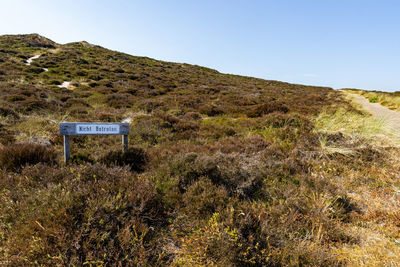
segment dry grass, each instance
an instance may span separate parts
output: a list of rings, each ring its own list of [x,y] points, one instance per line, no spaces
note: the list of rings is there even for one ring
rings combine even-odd
[[[398,242],[397,243],[383,235],[362,227],[355,227],[349,230],[359,236],[362,241],[359,245],[348,245],[335,249],[338,258],[346,262],[348,266],[400,266],[400,248]]]
[[[315,120],[316,129],[324,132],[331,133],[340,132],[349,136],[354,140],[357,140],[363,142],[367,142],[370,144],[375,144],[379,146],[387,146],[400,144],[400,133],[391,128],[388,122],[383,119],[377,118],[365,111],[363,109],[359,104],[354,101],[352,97],[348,95],[344,95],[345,100],[350,103],[353,108],[342,106],[334,109],[330,108],[328,112],[327,108],[321,112]]]
[[[369,147],[381,155],[379,161],[371,158],[364,168],[356,168],[356,164],[339,166],[331,161],[331,168],[339,167],[341,170],[339,176],[335,181],[336,185],[346,191],[352,203],[356,203],[359,211],[350,224],[343,225],[343,229],[350,235],[355,236],[360,240],[357,244],[338,244],[333,250],[338,260],[344,261],[348,266],[400,266],[400,260],[400,229],[399,220],[400,196],[398,190],[400,183],[397,178],[400,168],[400,151],[397,147],[399,143],[398,135],[386,127],[384,123],[363,112],[344,108],[322,112],[316,119],[316,128],[320,131],[328,133],[344,133],[348,140],[330,144],[325,135],[320,139],[322,151],[329,155],[342,155],[350,159],[357,157],[357,151],[362,147]],[[361,108],[354,103],[351,103],[357,108]]]

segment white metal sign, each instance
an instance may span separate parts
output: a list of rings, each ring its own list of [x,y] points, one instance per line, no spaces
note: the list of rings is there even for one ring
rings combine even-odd
[[[119,124],[95,124],[97,125],[89,124],[77,124],[76,127],[76,133],[81,134],[100,134],[98,135],[105,134],[117,134],[120,132],[120,128]]]
[[[70,145],[69,136],[80,135],[122,135],[122,145],[123,151],[127,151],[128,147],[129,123],[91,123],[85,122],[81,123],[77,122],[63,122],[59,124],[60,128],[60,133],[64,138],[64,157],[65,163],[68,163],[70,156]]]

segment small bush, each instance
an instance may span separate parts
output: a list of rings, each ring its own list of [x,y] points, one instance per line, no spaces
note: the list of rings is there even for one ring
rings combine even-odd
[[[22,95],[11,95],[7,97],[7,101],[10,102],[15,102],[22,101],[26,99],[26,96]]]
[[[48,83],[51,85],[60,85],[63,83],[61,81],[57,80],[52,80]]]
[[[89,74],[85,71],[77,71],[76,75],[79,76],[86,76]]]
[[[165,108],[166,104],[165,102],[158,101],[151,99],[146,99],[137,104],[137,108],[140,110],[145,110],[148,114],[157,110],[161,110]]]
[[[104,78],[100,75],[94,74],[91,74],[89,77],[89,79],[93,80],[98,81],[102,80]],[[82,76],[86,76],[84,75],[79,75]]]
[[[379,99],[378,96],[376,96],[369,99],[370,104],[371,103],[377,103]]]
[[[183,195],[183,202],[185,206],[184,210],[186,214],[200,218],[204,218],[210,216],[214,213],[223,209],[228,201],[228,193],[224,187],[215,185],[208,179],[202,176],[198,181],[194,182]]]
[[[11,144],[15,142],[15,138],[12,132],[5,128],[3,124],[0,123],[0,144],[7,145]]]
[[[269,114],[264,117],[265,121],[265,125],[270,125],[275,128],[281,128],[285,127],[300,128],[304,130],[312,130],[313,126],[310,121],[296,114],[274,113],[270,114]]]
[[[137,142],[143,143],[147,143],[151,145],[157,144],[163,139],[167,138],[167,133],[162,129],[160,125],[160,121],[153,117],[147,116],[149,117],[145,117],[135,120],[135,127],[132,128],[129,138]]]
[[[52,149],[47,148],[46,146],[35,144],[15,144],[4,147],[0,151],[0,167],[7,170],[17,171],[26,165],[31,164],[43,163],[50,164],[54,164],[56,161],[56,152]]]
[[[223,112],[222,108],[212,105],[204,105],[199,108],[200,113],[206,114],[208,116],[216,116],[224,113],[224,110]]]
[[[20,103],[19,108],[20,111],[26,114],[31,112],[45,109],[49,109],[53,108],[51,106],[46,100],[33,98],[29,98],[24,101]]]
[[[122,68],[118,68],[113,71],[116,73],[124,73],[125,72]]]
[[[85,154],[79,153],[80,154],[76,154],[72,156],[71,157],[70,161],[71,163],[80,164],[89,163],[93,164],[94,162],[94,161],[90,156],[89,154]]]
[[[139,77],[135,75],[130,75],[127,77],[131,80],[137,80]]]
[[[6,117],[9,116],[13,117],[17,119],[19,118],[18,114],[17,114],[10,108],[5,106],[1,106],[0,109],[0,116]]]
[[[74,107],[70,108],[70,114],[76,116],[78,116],[87,115],[88,113],[87,107],[79,106]]]
[[[251,108],[247,111],[247,116],[251,118],[260,117],[266,114],[268,114],[274,112],[288,113],[289,112],[289,108],[284,104],[280,102],[272,102],[268,103],[256,105]]]
[[[95,82],[91,82],[90,84],[89,82],[89,86],[93,88],[99,86],[99,84]]]
[[[88,104],[86,100],[78,98],[70,98],[66,101],[66,105],[67,107],[78,106],[89,107],[90,105]]]
[[[211,183],[217,186],[223,186],[230,195],[235,195],[240,197],[253,199],[261,197],[261,181],[263,174],[259,169],[242,165],[245,162],[241,162],[239,158],[232,157],[232,156],[220,153],[211,156],[204,154],[189,153],[180,156],[174,161],[170,163],[170,173],[179,179],[178,186],[179,190],[183,193],[187,191],[190,186],[201,178],[209,179]]]
[[[163,121],[161,125],[161,127],[168,129],[170,129],[173,134],[175,134],[175,138],[182,139],[189,139],[193,136],[196,135],[197,130],[199,129],[199,125],[195,122],[194,121],[190,121],[178,118],[178,117],[162,113],[161,112],[157,114]]]
[[[40,74],[41,73],[45,71],[41,68],[39,67],[30,67],[28,70],[28,72],[36,74]]]
[[[133,101],[130,94],[125,94],[115,93],[107,96],[106,101],[106,102],[110,107],[119,108],[129,107],[132,106],[133,102]]]
[[[187,120],[192,120],[196,121],[201,119],[201,117],[199,113],[197,112],[188,112],[184,114],[183,118]]]
[[[111,151],[105,155],[101,159],[100,157],[100,162],[106,165],[110,166],[114,165],[121,166],[129,165],[132,171],[140,172],[144,171],[144,168],[149,159],[147,154],[142,148],[136,147],[130,147],[126,152],[118,151]]]

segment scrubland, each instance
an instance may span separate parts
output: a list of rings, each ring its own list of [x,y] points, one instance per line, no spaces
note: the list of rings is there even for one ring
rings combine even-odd
[[[398,177],[400,165],[398,144],[383,124],[364,112],[341,93],[325,87],[313,87],[225,74],[207,68],[185,64],[171,63],[119,53],[83,42],[60,45],[38,35],[0,36],[0,264],[6,265],[171,266],[296,266],[300,265],[321,266],[397,266],[400,262],[399,210],[400,186]],[[120,138],[115,136],[83,136],[71,138],[71,164],[65,166],[62,161],[62,139],[58,133],[58,123],[62,121],[89,121],[117,122],[123,120],[131,121],[129,152],[121,153]],[[37,54],[42,55],[26,66],[25,60]],[[64,81],[72,82],[73,88],[59,88]]]

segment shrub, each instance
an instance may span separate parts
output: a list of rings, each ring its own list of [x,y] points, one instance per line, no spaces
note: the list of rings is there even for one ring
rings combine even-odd
[[[4,147],[0,151],[0,167],[8,170],[17,171],[24,167],[25,165],[30,164],[44,163],[49,164],[54,164],[56,161],[56,153],[54,150],[42,145],[34,144],[15,144]]]
[[[143,143],[147,143],[151,145],[157,144],[163,139],[167,138],[166,130],[163,131],[160,125],[160,121],[152,116],[146,116],[148,117],[143,117],[135,120],[135,127],[132,128],[129,138],[137,142]]]
[[[26,96],[22,95],[11,95],[9,96],[8,96],[6,100],[9,102],[15,102],[22,101],[26,99]]]
[[[265,125],[270,125],[275,128],[290,127],[296,128],[300,128],[303,130],[310,130],[314,127],[313,126],[310,121],[296,114],[273,113],[272,113],[267,115],[262,119],[265,119]]]
[[[149,158],[147,154],[142,148],[138,147],[130,147],[126,152],[118,151],[111,151],[102,157],[101,157],[99,161],[104,164],[110,166],[115,165],[122,166],[129,165],[132,171],[140,172],[144,171],[145,166],[149,160]]]
[[[175,116],[170,115],[165,113],[160,112],[156,114],[159,117],[163,120],[161,127],[165,128],[170,129],[173,134],[174,134],[176,138],[181,139],[189,139],[194,135],[195,135],[197,130],[199,129],[199,125],[196,122],[187,120],[181,119]]]
[[[86,76],[89,74],[85,71],[81,70],[82,71],[77,71],[76,74],[78,76]]]
[[[183,118],[187,120],[192,120],[196,121],[201,119],[201,117],[199,113],[197,112],[188,112],[184,114]]]
[[[38,90],[35,88],[21,88],[21,91],[20,89],[19,94],[29,97],[34,96],[35,94]]]
[[[116,73],[124,73],[125,71],[121,68],[117,68],[113,71]]]
[[[60,85],[63,83],[59,80],[52,80],[48,83],[51,85]]]
[[[19,110],[24,113],[29,113],[33,111],[36,111],[44,109],[50,109],[52,108],[50,104],[45,100],[43,99],[29,98],[24,101],[22,101],[19,105]]]
[[[70,110],[69,110],[71,115],[78,116],[87,115],[88,113],[87,107],[81,106],[77,106],[70,108]]]
[[[378,96],[375,96],[369,99],[370,104],[371,103],[377,103],[379,99]]]
[[[205,105],[204,105],[199,108],[199,112],[207,115],[208,116],[216,116],[224,113],[224,110],[223,112],[222,108],[212,105],[207,105],[209,104]]]
[[[224,187],[215,185],[208,179],[201,177],[198,181],[193,183],[184,194],[182,199],[185,206],[184,210],[186,214],[193,215],[200,218],[205,218],[212,215],[214,213],[223,209],[228,201],[228,194]]]
[[[28,67],[28,72],[36,74],[39,74],[45,71],[41,68],[39,67],[30,67],[29,69]]]
[[[95,82],[91,82],[90,84],[89,82],[89,86],[93,88],[99,86],[99,84]]]
[[[66,102],[66,107],[79,106],[88,107],[90,106],[86,100],[79,98],[69,98]]]
[[[92,80],[99,81],[103,79],[104,78],[100,75],[94,74],[90,74],[88,78]],[[81,76],[85,76],[85,74],[83,75],[79,75]]]
[[[207,222],[204,226],[196,230],[191,234],[180,238],[180,244],[182,248],[174,259],[173,266],[247,266],[243,264],[233,264],[235,260],[239,245],[238,239],[238,235],[235,229],[230,229],[229,227],[225,227],[221,222],[219,213],[215,213]]]
[[[8,116],[15,117],[13,118],[17,119],[19,118],[18,114],[15,113],[11,108],[4,106],[0,106],[0,116],[6,117]]]
[[[93,164],[94,162],[94,161],[90,156],[90,154],[87,154],[79,153],[71,156],[70,161],[71,163],[80,164],[89,163]]]
[[[260,117],[266,114],[268,114],[274,112],[288,113],[289,109],[284,103],[273,101],[273,102],[262,104],[256,105],[251,108],[247,111],[247,116],[251,118]]]
[[[159,101],[151,99],[146,99],[137,104],[138,109],[140,109],[144,110],[148,113],[150,113],[156,111],[156,110],[165,108],[166,104],[166,103]]]
[[[153,257],[157,257],[155,245],[155,234],[161,230],[166,220],[162,204],[158,195],[151,182],[145,179],[139,179],[125,169],[93,165],[57,168],[46,168],[36,164],[16,177],[10,177],[7,184],[1,184],[14,191],[14,195],[7,195],[18,201],[11,201],[7,207],[0,205],[0,212],[4,218],[13,223],[13,232],[4,239],[0,239],[0,245],[7,247],[7,254],[0,258],[6,260],[12,266],[36,265],[51,266],[80,266],[88,264],[88,266],[98,266],[100,262],[105,266],[152,266]],[[22,182],[23,187],[19,186]]]
[[[129,88],[123,91],[122,92],[122,93],[127,94],[133,95],[137,95],[137,93],[138,89],[136,88]],[[111,87],[113,86],[110,84],[111,86],[107,86],[109,87]]]
[[[247,164],[238,158],[228,155],[220,153],[210,156],[204,154],[188,153],[178,158],[170,164],[170,171],[173,176],[177,176],[179,180],[178,187],[182,193],[186,192],[191,185],[202,177],[210,180],[214,185],[218,186],[222,185],[231,195],[237,195],[241,197],[254,199],[260,197],[263,174],[259,169],[247,166],[241,166]]]
[[[11,144],[15,142],[15,138],[12,132],[5,128],[3,124],[0,123],[0,144],[7,145]]]
[[[133,102],[133,101],[130,94],[126,94],[114,93],[115,94],[111,94],[106,97],[106,102],[110,107],[119,108],[129,107],[132,106]]]

